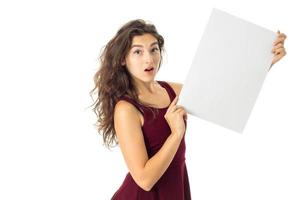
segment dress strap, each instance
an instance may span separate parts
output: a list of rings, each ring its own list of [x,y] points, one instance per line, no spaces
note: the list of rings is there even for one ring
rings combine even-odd
[[[176,96],[176,94],[172,87],[165,81],[159,81],[157,80],[158,83],[167,90],[169,96],[171,100],[172,103],[173,100]]]
[[[158,81],[157,79],[157,81],[161,86],[165,88],[171,101],[172,102],[176,96],[176,94],[172,87],[165,81]],[[139,104],[133,99],[127,96],[123,96],[119,99],[122,100],[124,100],[132,104],[142,113],[146,112],[145,111],[141,105]]]
[[[144,111],[143,110],[137,102],[131,98],[126,96],[124,96],[120,98],[120,100],[124,100],[132,104],[142,113],[144,113]]]

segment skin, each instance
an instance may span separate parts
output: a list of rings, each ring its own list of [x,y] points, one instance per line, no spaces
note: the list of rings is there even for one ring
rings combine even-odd
[[[169,98],[165,90],[154,80],[161,58],[158,44],[156,38],[150,34],[144,34],[143,36],[134,36],[131,48],[122,64],[127,68],[133,79],[134,83],[137,87],[139,98],[141,101],[158,105],[155,107],[164,107],[169,106],[164,116],[171,129],[171,133],[159,151],[151,158],[148,157],[142,131],[143,121],[143,116],[133,105],[121,99],[116,105],[114,111],[114,126],[121,150],[128,169],[134,180],[140,187],[146,191],[150,191],[151,189],[164,173],[173,159],[176,153],[185,131],[184,119],[187,119],[187,114],[185,110],[182,106],[177,105],[178,97],[183,85],[180,83],[168,82],[174,90],[177,96],[172,102],[169,102]],[[270,68],[286,54],[284,46],[286,35],[278,31],[278,36],[274,43],[273,49],[274,57]],[[154,67],[153,73],[146,73],[144,70],[149,67]]]
[[[273,46],[272,51],[271,51],[274,55],[271,66],[270,67],[271,70],[271,67],[286,55],[286,53],[284,45],[285,40],[287,37],[284,33],[280,33],[279,29],[277,32],[277,37],[273,44]]]

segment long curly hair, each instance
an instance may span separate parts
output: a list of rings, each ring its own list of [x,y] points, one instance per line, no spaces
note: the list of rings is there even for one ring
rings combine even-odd
[[[90,91],[90,95],[94,101],[92,109],[97,116],[97,122],[95,123],[98,133],[103,135],[104,145],[109,148],[115,145],[118,145],[116,134],[114,127],[114,107],[121,97],[126,96],[134,100],[138,105],[143,105],[153,113],[157,113],[157,110],[149,104],[143,103],[138,99],[137,90],[133,83],[132,78],[126,67],[122,63],[125,59],[126,56],[129,51],[132,44],[133,37],[148,33],[152,35],[157,39],[161,57],[158,69],[159,71],[162,61],[162,53],[164,50],[164,39],[157,31],[154,25],[141,19],[137,19],[128,22],[121,27],[116,34],[102,49],[100,55],[100,66],[94,77],[94,81],[95,87]],[[93,94],[96,94],[96,100],[93,99]]]

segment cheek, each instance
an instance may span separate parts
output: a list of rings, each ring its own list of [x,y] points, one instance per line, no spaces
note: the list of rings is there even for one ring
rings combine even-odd
[[[132,59],[129,63],[128,61],[128,66],[131,70],[135,70],[139,68],[142,64],[142,60],[140,59]]]
[[[160,62],[161,58],[161,56],[159,55],[154,57],[154,61],[158,64]]]
[[[132,73],[136,73],[140,68],[142,66],[142,62],[137,59],[130,59],[132,60],[128,60],[126,63],[127,70]]]

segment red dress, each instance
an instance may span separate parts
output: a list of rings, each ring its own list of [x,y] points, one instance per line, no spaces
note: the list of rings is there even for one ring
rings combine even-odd
[[[112,198],[112,200],[190,200],[191,198],[188,175],[185,160],[185,149],[186,151],[184,136],[171,163],[165,172],[152,188],[150,191],[146,191],[137,185],[129,172],[128,173],[119,189],[115,193]],[[168,107],[162,108],[158,108],[158,114],[154,120],[150,120],[151,116],[151,111],[143,106],[139,105],[133,100],[127,97],[123,97],[122,100],[125,100],[131,103],[143,113],[144,119],[144,123],[142,127],[143,134],[146,147],[149,158],[150,158],[157,153],[171,133],[170,127],[164,117]],[[171,101],[171,103],[176,96],[176,94],[172,88],[167,82],[161,81],[157,81],[161,86],[165,88]]]

